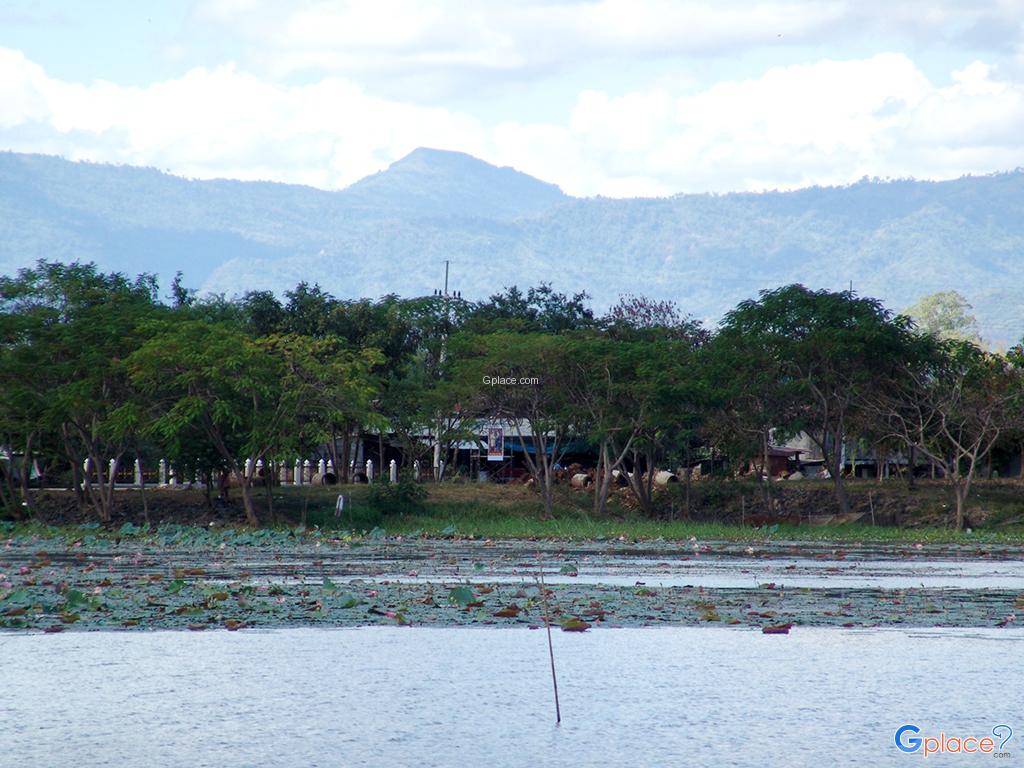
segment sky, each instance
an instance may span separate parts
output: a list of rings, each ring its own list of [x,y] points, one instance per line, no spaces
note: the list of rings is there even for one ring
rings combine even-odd
[[[457,150],[532,174],[579,196],[638,197],[693,192],[753,191],[851,183],[865,177],[945,179],[1024,167],[1024,0],[713,0],[432,0],[90,0],[0,0],[0,149],[61,155],[68,159],[150,166],[188,177],[275,180],[337,190],[382,169],[420,146]]]

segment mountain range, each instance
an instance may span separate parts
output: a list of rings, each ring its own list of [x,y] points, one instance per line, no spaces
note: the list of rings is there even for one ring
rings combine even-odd
[[[508,285],[528,286],[546,282],[563,291],[587,290],[599,311],[627,292],[676,301],[682,310],[711,323],[740,300],[791,281],[831,289],[852,287],[899,311],[928,293],[956,288],[972,303],[984,339],[999,346],[1018,342],[1024,334],[1024,170],[945,181],[867,180],[843,187],[816,187],[783,192],[678,195],[665,198],[606,199],[569,197],[557,187],[510,168],[499,168],[462,153],[420,148],[383,171],[336,192],[279,183],[184,179],[155,169],[68,161],[52,156],[0,152],[0,272],[9,274],[40,259],[94,261],[105,270],[157,273],[165,287],[180,269],[187,285],[232,296],[251,289],[285,290],[305,279],[341,297],[428,294],[442,285],[446,260],[450,261],[450,287],[468,298],[484,298]]]

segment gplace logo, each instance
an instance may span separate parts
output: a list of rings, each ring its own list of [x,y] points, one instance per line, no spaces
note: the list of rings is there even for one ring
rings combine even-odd
[[[1011,754],[1003,749],[1014,733],[1012,728],[1005,724],[997,724],[991,729],[992,736],[977,737],[971,736],[966,737],[948,736],[941,731],[938,736],[920,736],[921,730],[917,725],[905,724],[896,730],[894,737],[896,748],[907,754],[920,753],[925,757],[935,754],[973,754],[980,753],[999,758],[1007,758]]]

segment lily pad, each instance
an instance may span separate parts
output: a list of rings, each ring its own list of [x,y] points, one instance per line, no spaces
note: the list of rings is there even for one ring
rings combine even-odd
[[[562,621],[561,625],[561,629],[566,632],[584,632],[591,628],[591,625],[579,618],[574,617]]]
[[[463,586],[459,586],[450,590],[448,598],[450,602],[457,604],[464,607],[475,601],[475,596],[470,588]]]

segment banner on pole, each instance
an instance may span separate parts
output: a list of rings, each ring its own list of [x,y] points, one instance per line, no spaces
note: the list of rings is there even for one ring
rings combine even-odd
[[[487,461],[504,461],[504,430],[500,427],[488,427],[487,456]]]

